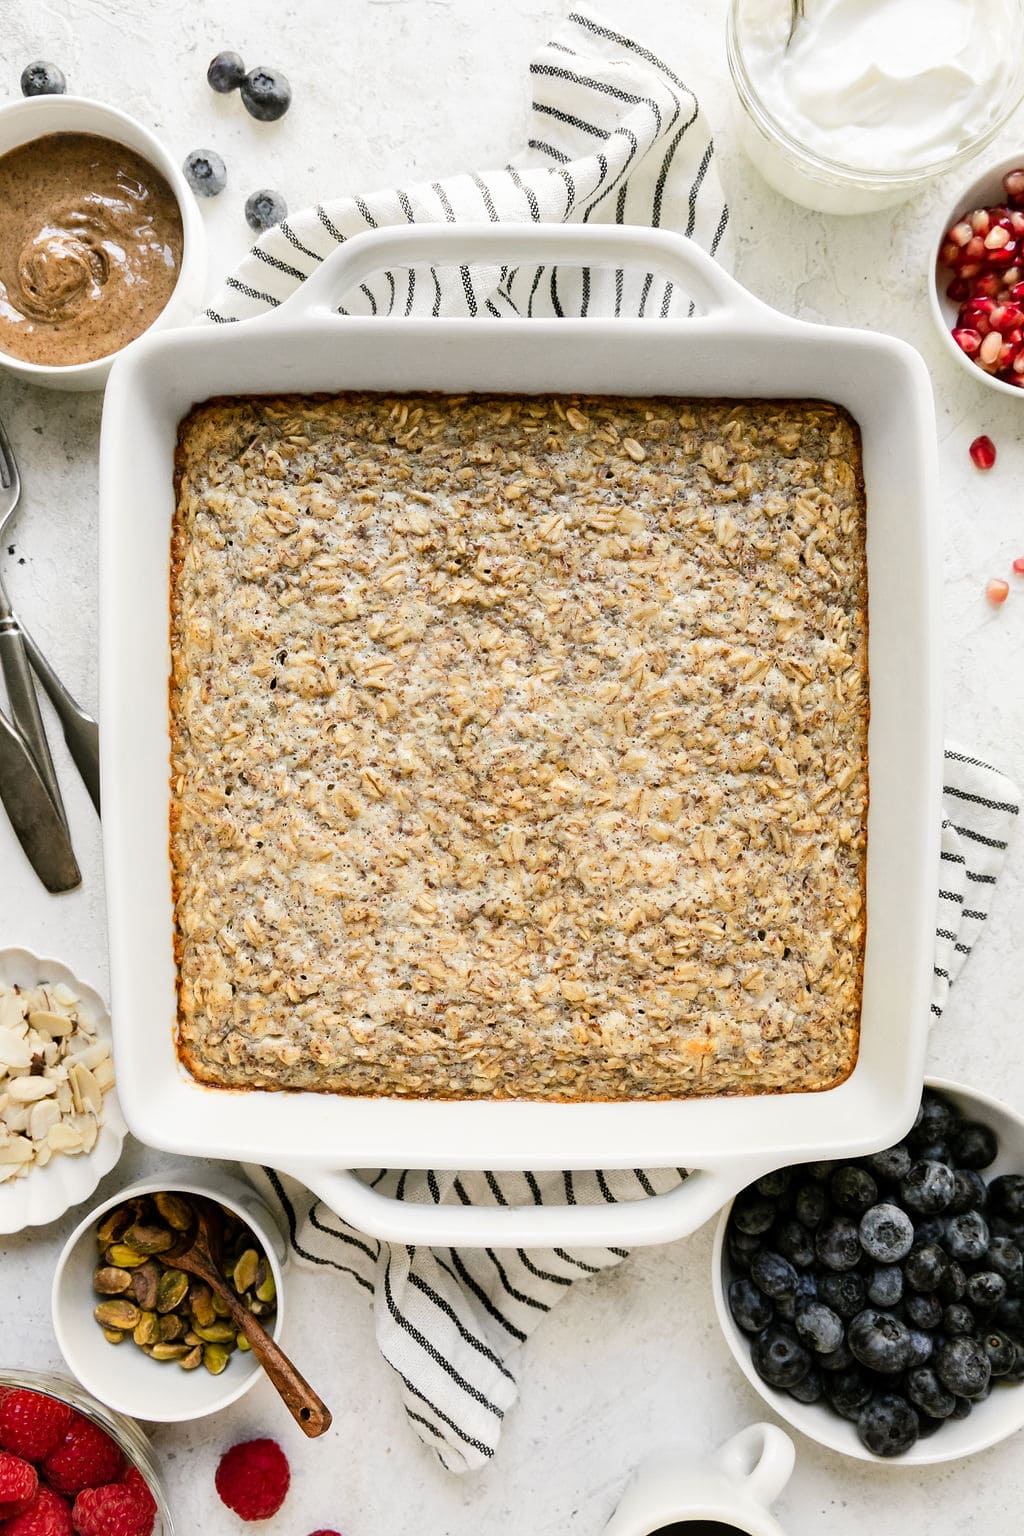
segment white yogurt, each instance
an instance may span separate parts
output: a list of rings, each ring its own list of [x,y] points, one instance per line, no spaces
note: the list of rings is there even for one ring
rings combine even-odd
[[[806,0],[804,15],[788,47],[789,5],[775,0],[754,0],[744,10],[742,52],[753,87],[781,128],[811,153],[861,171],[901,173],[946,160],[995,121],[1003,106],[1024,41],[1018,34],[1020,7],[1011,0]]]

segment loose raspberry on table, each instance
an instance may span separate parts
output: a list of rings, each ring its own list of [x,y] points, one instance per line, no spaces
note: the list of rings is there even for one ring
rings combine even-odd
[[[83,1489],[76,1498],[73,1509],[73,1524],[78,1536],[152,1536],[156,1510],[148,1508],[134,1490],[121,1482],[100,1487]]]
[[[30,1506],[38,1488],[38,1476],[34,1467],[27,1461],[6,1451],[0,1451],[0,1522],[23,1512]]]
[[[215,1484],[221,1500],[245,1521],[268,1519],[278,1512],[289,1489],[290,1475],[288,1462],[279,1445],[271,1439],[261,1438],[237,1444],[224,1453],[217,1468]]]
[[[334,1530],[322,1529],[311,1533],[311,1536],[341,1536],[343,1534]]]
[[[40,1462],[59,1444],[71,1424],[73,1415],[68,1405],[43,1393],[17,1388],[6,1392],[0,1399],[0,1447],[28,1461]]]
[[[45,1485],[40,1485],[35,1497],[27,1510],[3,1523],[3,1536],[74,1536],[71,1509],[63,1498]]]
[[[63,1440],[42,1462],[41,1471],[51,1486],[62,1494],[73,1496],[82,1490],[114,1482],[122,1472],[124,1464],[120,1450],[107,1433],[81,1415],[75,1414]]]

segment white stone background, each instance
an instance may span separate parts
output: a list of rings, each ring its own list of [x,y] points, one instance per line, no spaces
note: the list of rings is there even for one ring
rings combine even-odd
[[[326,1442],[305,1443],[263,1382],[223,1417],[155,1432],[180,1533],[225,1536],[242,1528],[215,1498],[212,1471],[223,1448],[251,1434],[277,1434],[292,1460],[293,1490],[267,1536],[299,1536],[325,1525],[351,1536],[597,1536],[633,1467],[652,1447],[676,1442],[707,1450],[762,1414],[762,1402],[737,1372],[716,1327],[708,1281],[711,1227],[680,1243],[638,1253],[618,1270],[579,1285],[540,1328],[517,1362],[522,1392],[492,1467],[458,1481],[445,1473],[406,1428],[393,1377],[375,1354],[370,1305],[345,1279],[293,1274],[286,1342],[321,1385],[336,1417]],[[503,162],[524,138],[528,57],[563,12],[559,0],[1,0],[0,99],[16,97],[22,65],[38,55],[58,61],[74,91],[118,104],[151,125],[178,157],[198,145],[218,148],[229,166],[229,190],[203,209],[211,243],[210,290],[247,247],[243,198],[259,185],[280,187],[293,210],[322,197]],[[734,141],[724,44],[725,0],[604,0],[605,17],[658,50],[697,90],[717,129],[721,169],[733,210],[739,278],[766,301],[796,315],[893,332],[920,348],[933,374],[940,432],[941,492],[933,512],[945,545],[945,679],[949,732],[1017,777],[1024,775],[1021,669],[1024,584],[998,612],[984,602],[984,582],[1024,552],[1020,405],[973,384],[941,351],[926,308],[926,261],[943,208],[973,174],[949,179],[895,212],[845,220],[807,213],[784,202],[754,175]],[[100,398],[52,394],[0,376],[0,414],[17,448],[26,487],[11,558],[3,557],[14,599],[64,678],[88,705],[96,707],[96,456]],[[790,1536],[859,1536],[862,1531],[999,1536],[1018,1528],[1024,1469],[1019,1437],[969,1462],[920,1471],[870,1467],[838,1457],[797,1436],[797,1469],[777,1511]],[[930,1070],[991,1090],[1024,1108],[1024,1064],[1018,1018],[1024,978],[1024,948],[1016,942],[1023,902],[1024,844],[1013,848],[988,928],[932,1041]],[[106,980],[103,886],[97,821],[54,727],[51,734],[85,880],[79,893],[52,899],[35,882],[5,824],[0,829],[0,942],[58,957],[102,989]],[[58,1366],[48,1307],[49,1277],[71,1217],[0,1247],[0,1365]],[[205,64],[223,46],[284,69],[294,85],[294,106],[282,122],[263,126],[205,86]],[[971,467],[966,446],[983,429],[1000,448],[996,470],[984,477]],[[103,1195],[162,1159],[133,1145]],[[1024,150],[1020,118],[988,155]]]

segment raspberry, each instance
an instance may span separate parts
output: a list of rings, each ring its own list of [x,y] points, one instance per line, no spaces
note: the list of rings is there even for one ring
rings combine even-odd
[[[322,1529],[312,1533],[312,1536],[341,1536],[341,1533],[333,1530]]]
[[[271,1439],[262,1438],[234,1445],[221,1458],[215,1477],[217,1491],[223,1503],[246,1521],[268,1519],[278,1512],[285,1499],[290,1481],[290,1473],[287,1460],[279,1445]]]
[[[59,1492],[72,1497],[84,1488],[112,1483],[122,1472],[124,1463],[120,1450],[104,1431],[81,1415],[75,1414],[70,1427],[61,1442],[43,1461],[41,1470],[48,1483]]]
[[[3,1527],[4,1536],[74,1536],[71,1511],[64,1499],[45,1485],[40,1485],[33,1501],[26,1511],[6,1521]]]
[[[37,1462],[42,1460],[58,1445],[70,1426],[73,1412],[66,1404],[44,1394],[18,1388],[7,1392],[0,1400],[0,1447],[27,1460]]]
[[[38,1487],[38,1477],[34,1467],[28,1462],[7,1452],[0,1452],[0,1522],[23,1512],[31,1505]]]
[[[85,1489],[77,1495],[73,1509],[74,1527],[79,1536],[151,1536],[154,1526],[155,1510],[146,1507],[134,1489],[122,1483]]]
[[[144,1510],[155,1518],[157,1510],[157,1503],[147,1483],[138,1468],[131,1466],[121,1480],[121,1484],[132,1492]]]

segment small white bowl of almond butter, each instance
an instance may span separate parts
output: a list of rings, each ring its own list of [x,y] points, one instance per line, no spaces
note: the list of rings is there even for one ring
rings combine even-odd
[[[0,950],[0,1234],[50,1222],[90,1197],[100,1180],[119,1160],[127,1129],[115,1094],[109,1014],[100,996],[59,962],[43,959],[21,949]]]

